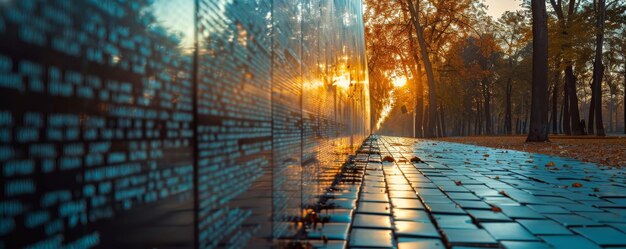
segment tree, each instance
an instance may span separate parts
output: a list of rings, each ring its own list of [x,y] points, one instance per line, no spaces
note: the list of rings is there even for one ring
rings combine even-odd
[[[547,98],[548,64],[548,41],[547,14],[544,0],[532,0],[531,3],[533,22],[532,26],[533,38],[533,60],[532,83],[531,115],[530,122],[530,131],[526,142],[539,142],[548,141],[548,102]]]
[[[602,60],[603,50],[604,28],[606,4],[604,0],[599,0],[597,4],[596,44],[593,72],[592,96],[589,120],[591,124],[594,120],[594,114],[595,116],[596,136],[605,136],[602,111],[602,82],[605,69]]]
[[[419,10],[414,7],[413,0],[408,0],[408,4],[412,22],[416,33],[421,54],[421,59],[425,68],[429,89],[429,119],[427,127],[425,137],[432,137],[436,136],[437,114],[437,99],[436,95],[434,74],[432,65],[427,48],[425,39],[424,35],[424,31],[420,23],[420,19]],[[417,7],[419,8],[419,1]]]
[[[506,63],[502,75],[506,77],[505,90],[505,116],[504,120],[505,134],[513,134],[513,85],[516,79],[516,74],[519,70],[516,68],[519,63],[521,51],[527,43],[529,38],[523,30],[527,29],[526,24],[527,23],[524,12],[520,10],[515,12],[505,12],[499,20],[500,26],[498,38],[502,45]]]
[[[576,78],[573,66],[573,57],[575,53],[572,43],[577,40],[580,42],[576,34],[582,34],[582,30],[574,31],[576,12],[577,0],[569,0],[567,7],[567,12],[562,11],[564,7],[561,0],[550,0],[551,5],[557,17],[558,21],[557,27],[558,31],[555,36],[560,43],[555,45],[559,46],[557,54],[557,65],[560,65],[561,58],[564,57],[564,61],[565,67],[564,71],[565,75],[564,96],[564,113],[563,128],[566,134],[581,135],[585,133],[581,125],[578,103],[578,98],[576,92]],[[557,66],[557,70],[560,70],[560,66]]]

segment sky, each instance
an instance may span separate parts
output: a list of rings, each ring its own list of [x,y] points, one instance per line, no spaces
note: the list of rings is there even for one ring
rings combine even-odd
[[[490,15],[497,19],[498,18],[506,11],[512,11],[517,10],[522,8],[520,6],[521,0],[485,0],[485,3],[489,6],[487,12]]]

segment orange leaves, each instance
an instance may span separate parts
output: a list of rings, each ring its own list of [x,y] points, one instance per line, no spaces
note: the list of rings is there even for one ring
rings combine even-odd
[[[502,212],[502,209],[500,207],[496,206],[492,206],[491,209],[491,211],[499,213],[500,212]]]
[[[531,145],[524,143],[525,137],[505,137],[499,136],[497,137],[482,137],[460,138],[447,138],[441,140],[471,144],[480,145],[489,147],[510,149],[536,153],[575,158],[584,162],[591,162],[603,165],[617,167],[626,167],[626,153],[623,152],[626,147],[626,139],[597,138],[575,139],[571,138],[563,139],[556,137],[551,139],[552,143],[531,144]],[[545,165],[545,169],[558,170],[557,165],[549,162]],[[531,164],[536,162],[531,158],[524,162]],[[563,165],[563,168],[568,168],[572,166]],[[567,151],[562,149],[567,147]]]

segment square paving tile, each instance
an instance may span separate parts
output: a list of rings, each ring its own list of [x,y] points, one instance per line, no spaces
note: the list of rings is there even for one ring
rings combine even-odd
[[[626,234],[623,233],[611,227],[583,227],[581,228],[572,228],[573,231],[598,244],[604,246],[626,246]]]
[[[389,199],[387,194],[381,193],[362,193],[360,196],[359,201],[374,202],[389,202]]]
[[[431,237],[438,238],[440,237],[439,233],[433,224],[429,223],[416,222],[410,221],[394,221],[395,230],[395,234],[398,236],[421,237]]]
[[[389,203],[369,202],[359,202],[356,212],[359,213],[378,214],[389,215],[391,212]]]
[[[451,244],[496,244],[497,242],[491,235],[484,230],[480,229],[443,229],[443,233]]]
[[[501,196],[498,191],[491,189],[482,189],[478,190],[474,190],[473,193],[480,197],[496,197]]]
[[[456,201],[457,200],[473,200],[477,201],[481,199],[475,195],[471,193],[466,193],[452,192],[447,195],[452,199]]]
[[[571,213],[571,212],[559,206],[553,205],[528,205],[528,207],[534,210],[539,213],[544,214],[566,214]]]
[[[391,184],[393,183],[389,182],[388,189],[391,191],[410,191],[414,192],[414,190],[408,183],[405,185],[395,184]]]
[[[409,209],[424,209],[423,205],[419,199],[412,199],[396,198],[392,198],[392,204],[394,208]]]
[[[521,225],[517,223],[513,222],[499,222],[497,223],[481,223],[480,225],[496,239],[499,240],[525,241],[534,241],[539,240],[534,236]]]
[[[527,229],[533,234],[538,235],[569,235],[573,233],[563,226],[554,221],[550,220],[538,220],[522,219],[518,219],[520,220],[515,220]]]
[[[544,216],[526,206],[501,206],[502,212],[507,216],[511,218],[521,218],[536,219],[540,219],[545,218]]]
[[[434,217],[438,227],[440,228],[461,229],[476,229],[477,227],[472,221],[471,217],[466,215],[447,215],[435,214]]]
[[[538,242],[518,241],[501,241],[502,246],[506,249],[549,249],[553,248],[551,247],[547,244],[542,242]]]
[[[440,239],[424,238],[409,238],[403,237],[398,239],[398,248],[401,249],[418,249],[422,248],[427,249],[445,249],[445,247],[443,243]]]
[[[416,191],[391,191],[390,189],[389,193],[389,197],[392,198],[403,198],[412,199],[416,199],[418,198],[416,193],[414,192]]]
[[[571,226],[583,226],[594,225],[599,224],[596,222],[581,216],[574,214],[546,214],[546,216],[558,222],[564,226],[568,227]]]
[[[368,181],[380,182],[384,182],[385,178],[382,176],[365,175],[363,178],[363,180],[367,182]]]
[[[364,186],[371,187],[386,187],[386,183],[385,182],[375,181],[369,181],[365,180],[367,181],[363,181],[362,185]]]
[[[563,208],[572,212],[602,212],[602,210],[591,206],[592,205],[580,204],[562,204],[564,205],[559,205]]]
[[[445,196],[445,195],[441,190],[432,188],[416,188],[418,187],[414,188],[414,189],[420,197],[427,195],[440,195]]]
[[[507,197],[500,196],[496,196],[494,197],[484,197],[484,201],[490,204],[498,206],[511,205],[519,206],[521,204]]]
[[[598,222],[609,223],[626,223],[626,217],[614,213],[606,212],[577,212],[575,213],[579,215],[590,219]]]
[[[430,212],[438,214],[465,214],[466,212],[456,204],[454,203],[427,203],[427,206],[430,211]]]
[[[486,203],[482,201],[462,200],[456,200],[455,202],[465,209],[491,209],[491,206]]]
[[[512,220],[501,212],[496,212],[489,210],[467,210],[467,211],[470,215],[471,216],[478,221],[509,221]]]
[[[454,202],[446,196],[444,195],[426,195],[424,196],[420,196],[420,197],[424,202],[426,204],[437,204],[435,203],[444,204],[453,204]]]
[[[391,223],[390,216],[384,215],[359,214],[354,215],[353,227],[370,228],[391,229]]]
[[[407,221],[426,222],[430,222],[430,220],[429,216],[427,212],[422,210],[418,210],[404,209],[394,208],[393,210],[393,214],[394,220],[399,221]]]
[[[556,249],[597,249],[602,248],[594,243],[588,240],[581,236],[575,235],[557,235],[555,236],[541,236],[540,238],[550,245]]]
[[[352,229],[349,243],[351,247],[367,247],[388,248],[393,248],[392,234],[392,230],[370,229],[356,228]]]
[[[386,194],[386,190],[385,188],[377,187],[371,187],[363,186],[361,192],[364,193],[369,193],[382,194]]]

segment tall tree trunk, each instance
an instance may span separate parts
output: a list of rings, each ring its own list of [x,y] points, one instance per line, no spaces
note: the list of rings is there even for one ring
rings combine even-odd
[[[428,112],[424,112],[424,118],[423,122],[424,124],[428,124],[431,118],[430,113]],[[424,133],[424,137],[427,137],[427,133],[426,135],[427,130],[425,129],[428,127],[424,127],[423,129]],[[429,104],[427,103],[425,103],[425,108],[423,109],[427,110],[429,108]]]
[[[570,118],[571,120],[570,109],[569,86],[570,83],[566,75],[566,79],[564,83],[564,90],[563,109],[563,113],[564,111],[562,125],[563,129],[563,133],[567,135],[571,135],[572,134],[571,129],[571,123]]]
[[[605,12],[605,0],[598,0],[598,9],[597,26],[598,30],[596,36],[596,46],[594,66],[593,74],[594,86],[592,93],[592,95],[595,95],[595,116],[596,136],[606,136],[603,123],[602,110],[602,83],[604,71],[604,66],[602,60],[602,54],[604,34]],[[592,120],[589,121],[591,124]]]
[[[507,81],[506,92],[506,99],[505,118],[505,122],[504,120],[505,126],[505,132],[508,136],[512,134],[512,105],[511,101],[512,97],[512,90],[511,77],[509,77]]]
[[[613,131],[613,118],[614,100],[613,95],[612,93],[610,97],[609,108],[609,124],[608,131],[611,132]]]
[[[573,67],[571,64],[566,67],[565,71],[565,75],[567,83],[567,92],[569,99],[569,111],[571,126],[570,124],[571,130],[572,135],[584,135],[584,130],[580,121],[581,121],[579,113],[578,101],[578,97],[576,91],[576,77],[573,71]]]
[[[559,89],[560,75],[559,66],[558,64],[554,74],[554,82],[552,94],[552,108],[551,117],[552,133],[554,134],[558,134],[558,101]],[[559,64],[561,63],[556,63]]]
[[[592,92],[590,101],[590,105],[588,119],[588,126],[587,130],[588,134],[595,134],[594,124],[595,116],[595,86],[593,82],[591,85]]]
[[[488,79],[484,78],[481,82],[483,94],[484,102],[484,106],[483,111],[484,109],[485,129],[485,134],[489,135],[493,134],[493,129],[491,115],[490,100],[491,96],[490,95],[490,91],[488,85]]]
[[[547,92],[548,70],[548,41],[547,16],[545,0],[531,0],[532,9],[533,23],[533,49],[532,94],[530,126],[530,131],[526,142],[542,142],[548,140],[548,99]]]
[[[625,68],[624,75],[624,95],[623,102],[624,120],[624,134],[626,134],[626,70]]]
[[[443,103],[441,104],[440,105],[440,109],[439,111],[441,119],[441,123],[440,125],[441,131],[441,135],[442,137],[446,137],[447,135],[446,131],[445,114],[444,107]]]
[[[581,125],[580,120],[578,104],[578,100],[576,92],[576,79],[573,73],[573,65],[569,58],[566,62],[567,64],[565,70],[564,97],[564,109],[562,125],[564,133],[569,135],[573,134],[578,135],[584,134],[584,130]],[[559,26],[561,30],[561,34],[566,42],[561,47],[561,51],[567,47],[571,47],[569,40],[567,29],[570,25],[570,22],[576,12],[576,0],[569,0],[567,16],[565,16],[562,7],[562,0],[549,0],[555,12],[559,22]]]
[[[482,110],[481,106],[482,102],[480,101],[478,101],[477,104],[477,109],[476,116],[478,121],[477,130],[477,135],[482,135],[483,127],[483,119],[481,114]]]
[[[424,37],[423,30],[420,24],[419,13],[419,4],[417,10],[415,7],[412,0],[408,0],[409,8],[411,15],[411,19],[416,32],[421,53],[421,57],[426,73],[428,83],[429,93],[429,117],[426,137],[433,137],[436,135],[436,131],[437,119],[436,121],[437,113],[437,104],[435,82],[434,74],[431,62],[428,53],[426,42]]]
[[[423,123],[424,117],[424,88],[422,80],[421,67],[419,58],[414,46],[413,34],[412,29],[409,29],[409,43],[412,55],[416,64],[415,67],[415,74],[414,74],[416,86],[416,96],[415,109],[416,113],[415,118],[415,133],[417,137],[424,137]]]
[[[458,136],[464,136],[465,124],[466,120],[464,116],[463,116],[460,122],[460,124],[458,132]]]
[[[560,125],[558,126],[559,128],[559,133],[563,133],[563,125],[565,106],[563,105],[561,105],[561,110],[559,116],[559,121]],[[563,97],[566,98],[566,96]],[[565,101],[564,103],[566,103]]]

